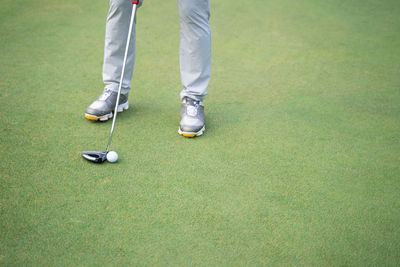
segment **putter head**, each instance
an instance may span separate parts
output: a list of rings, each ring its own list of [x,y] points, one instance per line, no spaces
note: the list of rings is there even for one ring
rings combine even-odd
[[[106,152],[98,151],[86,151],[82,152],[82,157],[89,161],[96,163],[103,163],[105,160],[106,162],[106,157],[107,153]]]

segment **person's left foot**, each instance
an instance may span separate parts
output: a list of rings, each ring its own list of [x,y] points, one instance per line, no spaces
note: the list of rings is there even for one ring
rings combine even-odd
[[[205,123],[204,108],[201,101],[194,100],[188,97],[184,97],[182,101],[181,114],[181,119],[179,128],[178,133],[183,136],[188,137],[193,137],[202,135],[205,129]]]

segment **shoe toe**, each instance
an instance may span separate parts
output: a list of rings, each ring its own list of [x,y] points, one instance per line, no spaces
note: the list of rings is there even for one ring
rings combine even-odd
[[[92,114],[97,116],[101,116],[106,114],[110,112],[110,111],[109,107],[108,109],[105,102],[101,101],[95,101],[86,109],[86,113],[88,114]]]
[[[204,125],[203,122],[198,119],[194,118],[186,117],[187,118],[183,118],[180,123],[180,129],[185,132],[197,132],[201,130]]]

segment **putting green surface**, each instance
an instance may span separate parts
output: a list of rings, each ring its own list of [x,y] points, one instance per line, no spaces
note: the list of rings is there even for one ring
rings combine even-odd
[[[396,0],[358,0],[350,1],[284,0],[258,1],[212,0],[213,66],[209,94],[205,101],[207,129],[203,137],[189,139],[178,136],[180,79],[178,55],[179,26],[175,1],[147,0],[139,10],[137,33],[137,58],[129,109],[118,117],[112,145],[120,157],[118,164],[91,164],[80,157],[81,150],[105,150],[111,122],[93,123],[84,118],[84,110],[100,93],[103,87],[101,75],[107,1],[3,0],[0,5],[0,151],[1,155],[0,168],[0,266],[100,266],[104,265],[151,266],[399,266],[400,259],[400,2]]]

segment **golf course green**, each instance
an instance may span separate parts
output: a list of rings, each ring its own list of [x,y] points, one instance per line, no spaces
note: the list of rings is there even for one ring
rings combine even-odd
[[[177,134],[180,116],[179,29],[176,1],[146,0],[137,15],[137,57],[129,100],[130,108],[118,116],[111,146],[120,155],[117,163],[92,164],[81,157],[81,152],[87,150],[105,150],[112,121],[97,123],[84,119],[85,108],[103,91],[102,72],[105,24],[109,1],[2,0],[0,7],[0,266],[400,266],[400,1],[396,0],[271,0],[267,1],[211,0],[212,60],[212,77],[205,102],[206,130],[202,137],[185,138]]]

